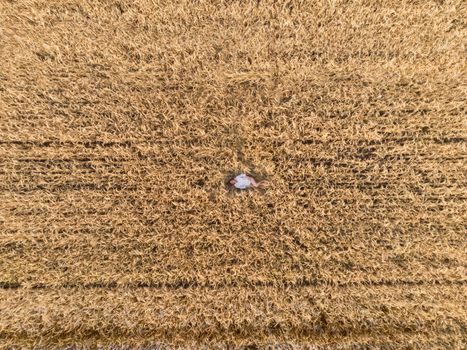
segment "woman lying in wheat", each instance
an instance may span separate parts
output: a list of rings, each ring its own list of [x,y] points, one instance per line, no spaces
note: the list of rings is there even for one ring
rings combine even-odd
[[[242,173],[229,180],[229,184],[234,187],[241,190],[250,188],[251,187],[258,188],[262,188],[267,186],[269,184],[265,181],[257,181],[252,177],[244,173]]]

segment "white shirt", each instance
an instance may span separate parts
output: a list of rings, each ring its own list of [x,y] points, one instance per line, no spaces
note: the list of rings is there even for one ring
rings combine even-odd
[[[251,186],[251,182],[247,175],[244,173],[241,174],[235,177],[236,182],[234,185],[236,188],[241,189],[245,189],[250,187]]]

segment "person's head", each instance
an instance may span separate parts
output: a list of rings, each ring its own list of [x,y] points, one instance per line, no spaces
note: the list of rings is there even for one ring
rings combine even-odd
[[[233,186],[234,185],[238,182],[234,179],[236,178],[233,178],[229,180],[229,184]]]

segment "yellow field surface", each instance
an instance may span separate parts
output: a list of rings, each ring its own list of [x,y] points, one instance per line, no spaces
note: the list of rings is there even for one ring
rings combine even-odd
[[[185,1],[0,0],[0,349],[56,349],[237,349],[462,349],[466,347],[467,243],[466,55],[467,7],[464,1]],[[243,171],[270,182],[268,189],[231,192],[224,185],[230,176]]]

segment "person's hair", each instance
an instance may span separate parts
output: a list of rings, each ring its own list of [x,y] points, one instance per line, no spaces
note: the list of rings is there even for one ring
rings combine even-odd
[[[236,177],[232,177],[230,178],[226,181],[226,185],[228,189],[232,190],[236,189],[235,184],[231,182],[236,179],[234,178]]]
[[[240,171],[229,171],[224,178],[224,184],[227,190],[228,189],[230,191],[234,191],[238,189],[230,182],[235,179],[236,176],[242,172]]]

